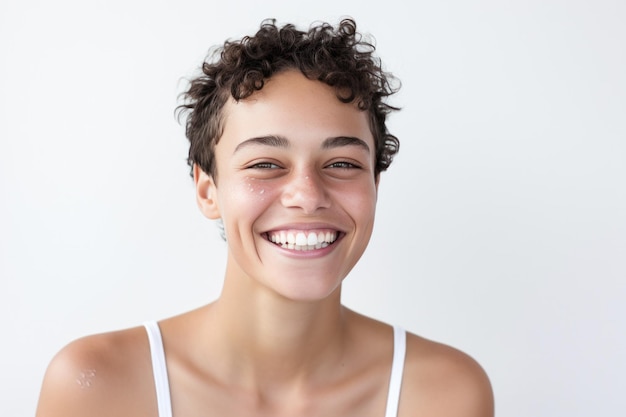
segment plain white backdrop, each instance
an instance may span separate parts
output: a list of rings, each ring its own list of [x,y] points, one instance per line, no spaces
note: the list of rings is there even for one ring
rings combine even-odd
[[[336,23],[344,16],[354,16],[361,31],[373,34],[385,66],[402,80],[403,88],[391,103],[404,108],[388,124],[401,141],[401,152],[381,181],[376,229],[367,253],[344,284],[345,303],[354,309],[462,349],[478,359],[492,379],[498,416],[622,416],[626,411],[626,11],[622,0],[416,1],[232,1],[2,0],[0,7],[0,299],[0,416],[33,415],[44,370],[55,352],[71,340],[87,334],[127,327],[192,309],[214,299],[220,291],[226,249],[215,225],[202,217],[196,207],[187,165],[184,130],[173,117],[178,95],[211,46],[255,31],[263,17],[305,26],[318,19]]]

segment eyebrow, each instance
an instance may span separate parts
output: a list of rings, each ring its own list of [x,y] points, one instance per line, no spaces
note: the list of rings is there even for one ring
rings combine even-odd
[[[260,145],[276,147],[285,148],[289,148],[289,141],[285,137],[281,136],[271,135],[255,137],[246,140],[238,144],[234,151],[234,153],[245,147],[253,145]]]
[[[368,145],[365,141],[361,139],[356,137],[344,136],[338,136],[336,137],[332,137],[325,139],[322,145],[322,149],[329,149],[341,147],[346,146],[357,146],[361,147],[369,153],[370,149]]]
[[[266,136],[254,137],[246,140],[238,144],[234,151],[236,152],[243,148],[253,145],[258,145],[285,148],[289,148],[290,144],[288,139],[282,136],[274,135],[268,135]],[[322,149],[331,149],[346,146],[357,146],[362,148],[368,152],[370,152],[370,148],[366,142],[360,138],[348,136],[338,136],[336,137],[330,137],[324,140],[322,144]]]

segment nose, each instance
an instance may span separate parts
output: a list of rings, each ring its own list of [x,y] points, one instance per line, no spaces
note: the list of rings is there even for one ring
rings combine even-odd
[[[330,201],[327,189],[320,175],[312,170],[298,171],[290,175],[281,195],[281,201],[284,206],[290,208],[299,208],[306,214],[314,214],[318,209],[330,207]]]

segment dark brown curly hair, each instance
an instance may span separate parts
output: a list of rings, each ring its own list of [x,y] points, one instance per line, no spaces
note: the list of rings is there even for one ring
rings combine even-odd
[[[291,23],[278,28],[274,19],[263,21],[255,36],[247,36],[238,41],[226,41],[223,46],[213,50],[201,67],[202,73],[191,80],[188,90],[182,94],[184,103],[177,108],[178,114],[186,116],[186,135],[190,143],[188,163],[193,169],[195,163],[207,174],[216,177],[214,148],[223,132],[223,107],[231,96],[237,101],[246,98],[263,88],[265,81],[275,74],[288,69],[298,69],[309,79],[318,80],[334,88],[340,101],[347,103],[355,102],[360,110],[369,112],[369,120],[376,146],[375,175],[388,168],[399,148],[399,140],[388,132],[385,121],[390,111],[399,110],[383,101],[397,91],[396,80],[391,74],[383,71],[380,60],[373,55],[375,48],[373,44],[363,39],[356,29],[356,23],[350,19],[343,19],[336,28],[327,23],[313,24],[307,32],[298,30]]]

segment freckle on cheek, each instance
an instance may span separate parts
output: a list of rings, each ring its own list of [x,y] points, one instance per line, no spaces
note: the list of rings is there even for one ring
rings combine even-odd
[[[247,190],[251,193],[258,195],[261,201],[265,200],[264,192],[265,194],[266,189],[261,187],[257,185],[256,185],[252,182],[248,182],[247,185]]]

